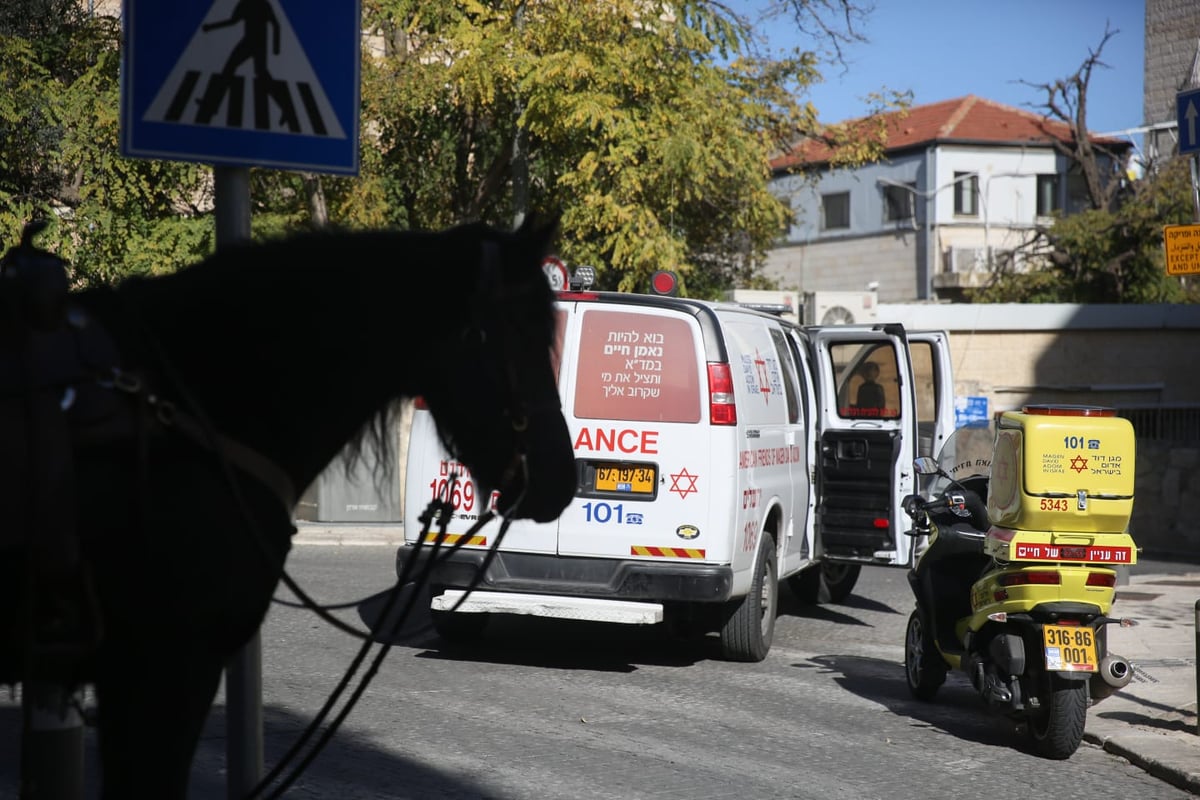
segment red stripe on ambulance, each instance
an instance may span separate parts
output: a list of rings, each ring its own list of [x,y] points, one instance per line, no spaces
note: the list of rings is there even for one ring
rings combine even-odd
[[[482,546],[486,546],[487,540],[485,536],[476,536],[467,537],[462,534],[447,534],[442,537],[437,531],[432,531],[427,533],[422,540],[423,542],[433,544],[439,541],[445,545]]]
[[[631,555],[666,557],[679,558],[705,558],[705,549],[662,547],[632,545],[630,551]]]

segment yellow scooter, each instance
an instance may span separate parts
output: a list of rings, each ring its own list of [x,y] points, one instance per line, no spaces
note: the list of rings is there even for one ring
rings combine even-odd
[[[1082,739],[1087,707],[1129,683],[1133,673],[1128,661],[1107,651],[1106,625],[1137,623],[1110,618],[1117,576],[1115,568],[1136,562],[1136,546],[1126,530],[1133,503],[1135,441],[1131,424],[1108,409],[1086,406],[1027,406],[1020,412],[1004,412],[994,424],[960,429],[948,441],[938,459],[916,458],[915,469],[929,483],[924,494],[906,497],[903,507],[914,523],[910,535],[928,537],[928,546],[907,576],[917,601],[906,630],[905,671],[910,693],[922,700],[932,700],[951,669],[963,671],[990,708],[1025,724],[1034,753],[1054,760],[1071,757]]]

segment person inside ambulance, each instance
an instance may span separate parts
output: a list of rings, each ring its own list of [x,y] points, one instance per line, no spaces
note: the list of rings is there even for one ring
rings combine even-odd
[[[870,409],[875,411],[872,415],[878,415],[879,410],[884,409],[886,405],[884,389],[877,381],[880,371],[878,364],[872,361],[867,361],[861,366],[860,371],[863,381],[858,388],[856,396],[856,408],[861,409]]]

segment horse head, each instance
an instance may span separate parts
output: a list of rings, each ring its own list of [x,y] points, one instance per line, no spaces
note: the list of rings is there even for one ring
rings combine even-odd
[[[552,291],[540,265],[557,231],[557,219],[545,225],[528,220],[515,233],[504,233],[477,224],[446,233],[478,247],[478,273],[459,328],[448,331],[436,358],[436,377],[422,392],[448,453],[466,465],[485,498],[498,489],[497,512],[504,516],[545,522],[555,519],[572,499],[576,487],[573,449],[557,390],[559,324]]]

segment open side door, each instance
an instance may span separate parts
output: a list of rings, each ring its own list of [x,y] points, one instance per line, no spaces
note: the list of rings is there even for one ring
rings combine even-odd
[[[817,385],[819,421],[817,528],[824,559],[831,561],[906,566],[912,563],[914,540],[902,533],[909,526],[901,508],[902,497],[916,490],[916,478],[912,465],[920,439],[916,387],[907,334],[901,325],[809,327]]]
[[[913,386],[916,403],[918,438],[916,456],[938,457],[943,445],[955,429],[954,398],[954,383],[948,333],[944,331],[911,331],[907,332],[913,376]]]

